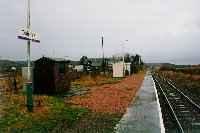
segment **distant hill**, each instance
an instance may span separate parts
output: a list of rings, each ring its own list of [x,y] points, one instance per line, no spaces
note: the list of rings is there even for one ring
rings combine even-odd
[[[194,65],[180,65],[168,63],[146,63],[147,66],[152,67],[159,67],[163,66],[168,67],[181,68],[195,67],[200,67],[200,64]]]
[[[150,67],[158,67],[165,66],[174,67],[175,65],[176,64],[166,63],[146,63],[144,64]]]
[[[18,70],[22,68],[21,67],[27,66],[25,65],[28,64],[24,61],[18,61],[4,60],[0,60],[0,72],[5,72],[10,71],[11,67],[16,67]]]

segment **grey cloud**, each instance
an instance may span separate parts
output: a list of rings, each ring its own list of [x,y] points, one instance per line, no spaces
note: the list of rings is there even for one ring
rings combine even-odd
[[[125,45],[125,50],[129,52],[142,54],[146,62],[172,62],[184,64],[191,63],[200,63],[198,51],[200,47],[199,43],[200,33],[199,23],[200,18],[199,13],[199,7],[200,1],[196,0],[129,0],[83,0],[61,0],[57,1],[53,0],[31,0],[32,25],[32,29],[40,34],[41,38],[41,44],[32,44],[32,58],[35,59],[43,55],[51,56],[55,55],[59,57],[69,56],[77,60],[82,55],[101,57],[101,51],[100,38],[103,33],[105,40],[105,53],[108,56],[121,52],[121,45],[125,39],[129,40]],[[21,40],[16,39],[16,29],[22,26],[25,26],[26,16],[26,0],[7,0],[5,1],[0,1],[0,19],[1,23],[0,28],[1,29],[0,36],[1,41],[0,48],[0,55],[6,58],[19,59],[26,59],[26,42]]]

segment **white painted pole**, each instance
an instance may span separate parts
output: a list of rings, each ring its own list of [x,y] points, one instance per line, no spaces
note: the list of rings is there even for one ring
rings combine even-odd
[[[31,61],[30,54],[31,50],[30,49],[31,42],[29,39],[27,42],[27,65],[28,63],[27,72],[27,80],[30,81],[31,79]],[[30,19],[30,0],[28,0],[27,13],[27,28],[29,31],[31,26]]]

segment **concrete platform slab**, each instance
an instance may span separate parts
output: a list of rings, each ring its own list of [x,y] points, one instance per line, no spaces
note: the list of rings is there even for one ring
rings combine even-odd
[[[116,133],[164,133],[165,131],[163,123],[161,111],[157,93],[153,79],[149,72],[147,73],[144,80],[142,85],[137,95],[137,97],[133,103],[131,103],[131,104],[124,115],[120,121],[118,125],[116,125]]]

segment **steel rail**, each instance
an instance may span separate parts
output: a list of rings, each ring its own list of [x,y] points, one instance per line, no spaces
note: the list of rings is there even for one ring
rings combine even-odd
[[[200,110],[200,106],[197,104],[190,98],[181,91],[175,86],[167,80],[167,83],[171,86],[176,90],[183,96],[194,106]]]
[[[172,87],[177,91],[185,98],[194,106],[198,109],[200,110],[200,105],[197,104],[197,103],[194,102],[190,97],[188,97],[186,94],[183,93],[182,91],[179,90],[178,88],[174,85],[172,83],[169,83],[172,82],[172,81],[166,78],[162,77]],[[170,81],[170,82],[169,82]]]
[[[166,100],[168,105],[169,105],[170,109],[171,110],[173,115],[175,119],[177,124],[178,124],[179,130],[182,132],[180,133],[184,133],[183,127],[182,126],[179,120],[178,121],[178,117],[177,117],[175,112],[168,98],[167,97],[166,93],[164,92],[160,84],[155,77],[154,79],[157,83],[160,89]]]

